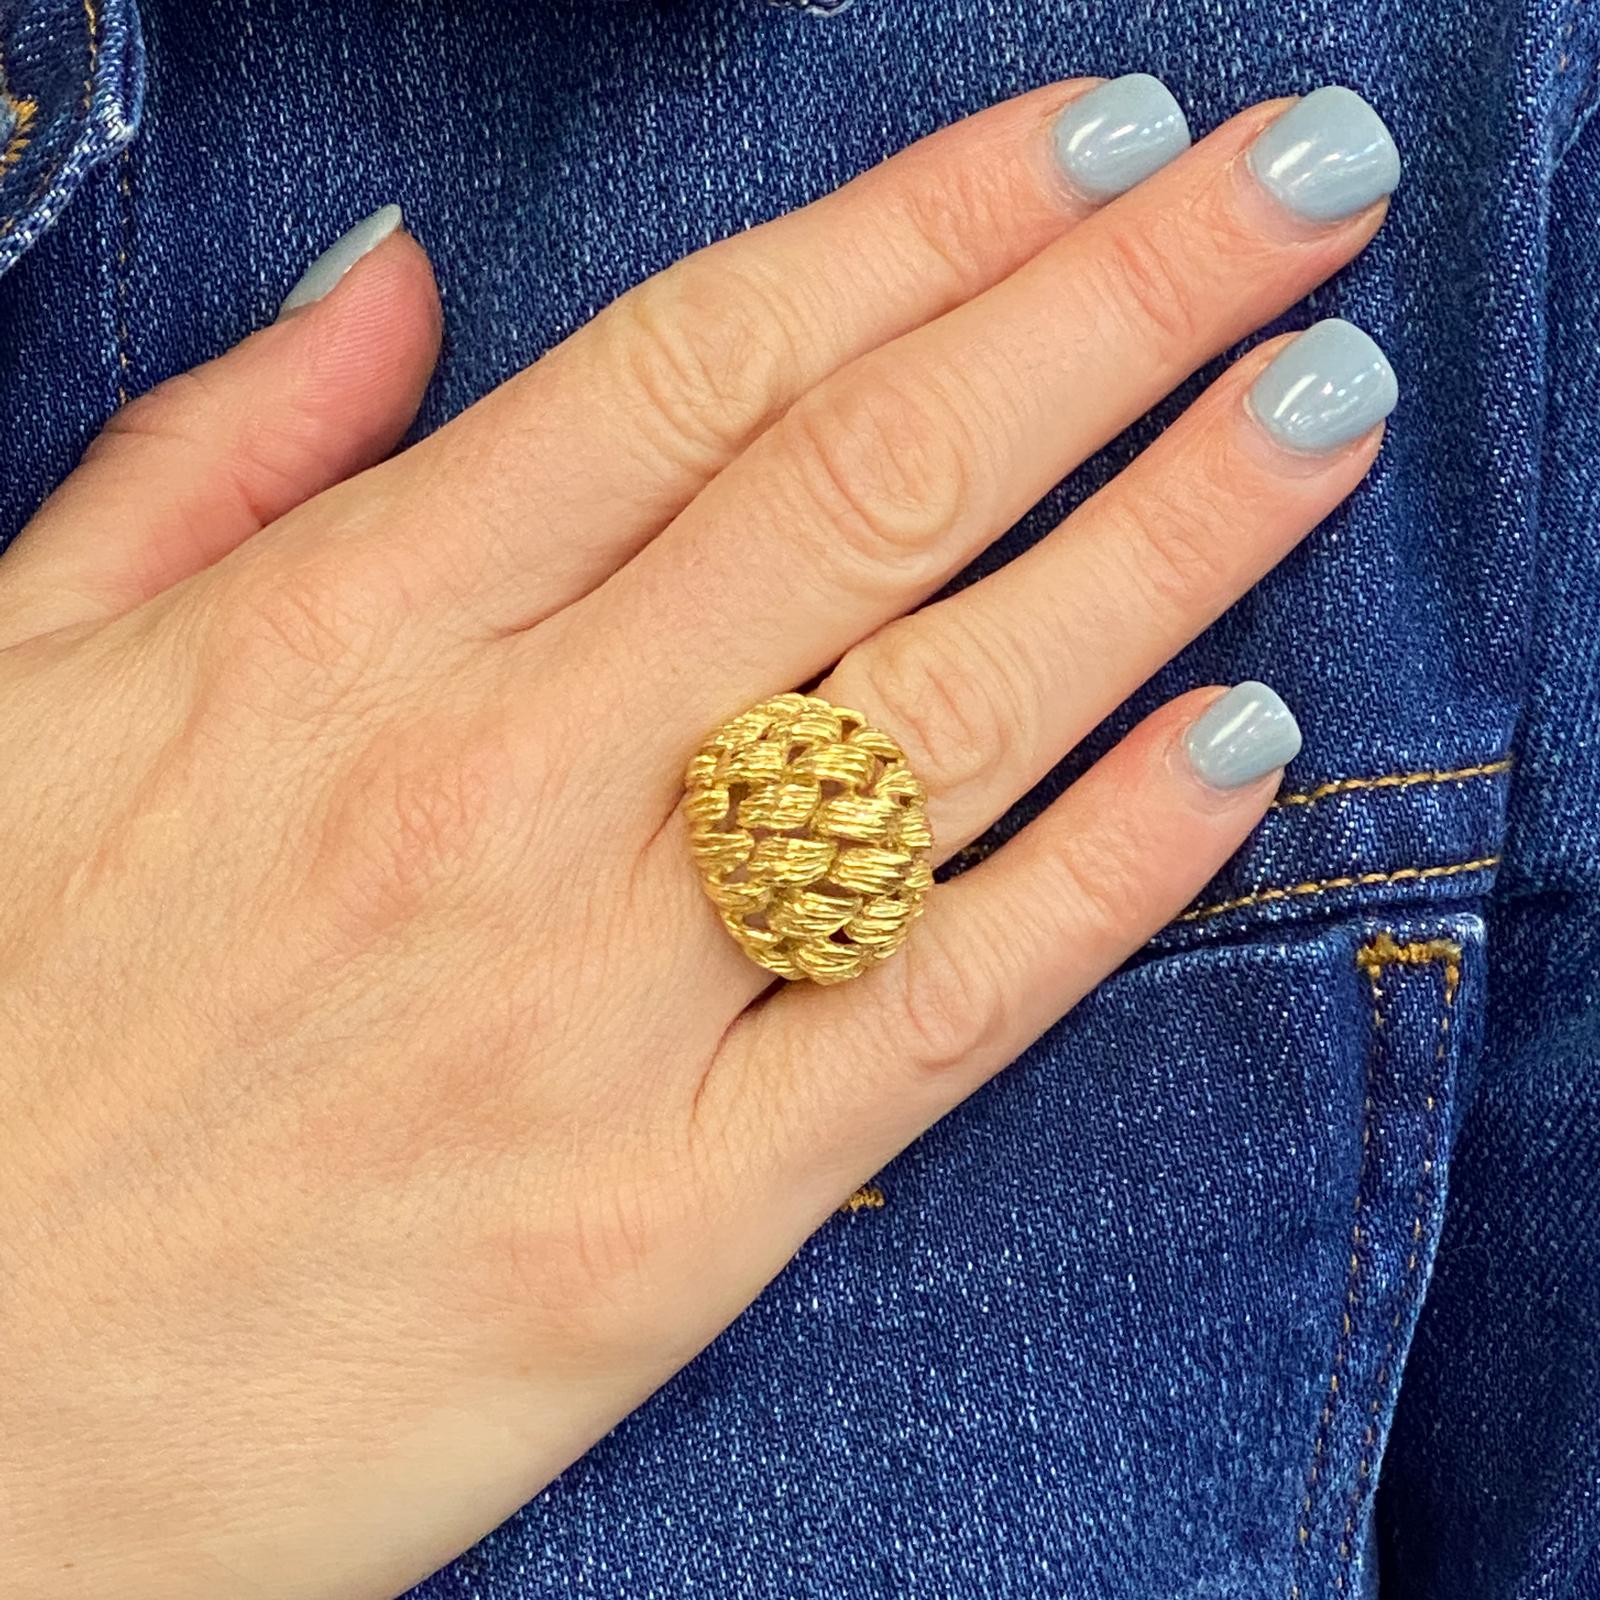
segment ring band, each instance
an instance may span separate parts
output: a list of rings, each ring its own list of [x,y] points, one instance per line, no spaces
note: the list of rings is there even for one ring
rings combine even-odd
[[[782,978],[832,984],[858,976],[901,947],[933,881],[925,791],[896,743],[857,712],[793,692],[762,702],[718,728],[689,763],[684,786],[691,850],[705,889],[733,938],[754,961]]]

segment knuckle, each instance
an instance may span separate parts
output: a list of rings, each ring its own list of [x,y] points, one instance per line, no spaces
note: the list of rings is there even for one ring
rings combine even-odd
[[[1114,548],[1120,551],[1132,592],[1144,598],[1146,608],[1158,617],[1184,620],[1215,609],[1220,599],[1232,596],[1237,555],[1234,535],[1239,519],[1228,489],[1202,472],[1194,476],[1185,475],[1181,484],[1153,482],[1141,487],[1138,503],[1119,508]]]
[[[1108,230],[1097,258],[1101,264],[1098,284],[1091,282],[1115,324],[1130,329],[1143,344],[1154,343],[1161,356],[1183,361],[1204,337],[1210,278],[1194,271],[1194,251],[1188,248],[1169,214],[1156,212]]]
[[[904,1050],[909,1066],[918,1076],[940,1078],[984,1068],[1001,1047],[1006,1037],[1007,995],[996,952],[969,944],[956,947],[941,923],[929,918],[893,968],[902,978],[897,1010],[902,1020]]]
[[[912,767],[932,793],[944,799],[971,788],[993,786],[1008,743],[1026,744],[1025,716],[1006,672],[989,646],[952,618],[940,617],[935,626],[927,619],[938,612],[889,624],[873,640],[862,663],[866,694],[876,719],[902,746]]]
[[[879,238],[892,260],[899,248],[898,278],[927,286],[930,270],[942,279],[951,298],[963,297],[991,277],[995,242],[1010,238],[1017,230],[1010,206],[1013,197],[1004,185],[994,183],[992,168],[980,162],[940,159],[935,166],[925,155],[915,179],[898,197],[898,212],[904,228],[885,227]]]
[[[274,656],[282,656],[313,669],[332,670],[340,666],[369,637],[374,624],[369,607],[344,583],[319,564],[284,571],[259,591],[247,613],[242,643],[259,642]]]
[[[388,729],[366,742],[334,784],[318,846],[314,879],[329,894],[337,923],[364,936],[407,923],[425,905],[478,870],[519,808],[519,774],[505,738],[482,727],[463,732],[457,719],[435,717]]]
[[[577,1137],[586,1124],[574,1115],[559,1141],[575,1153],[563,1160],[554,1131],[537,1163],[525,1160],[508,1205],[502,1203],[469,1252],[469,1296],[487,1298],[487,1309],[544,1343],[557,1334],[563,1345],[606,1367],[659,1350],[662,1284],[680,1280],[702,1256],[706,1229],[715,1225],[715,1202],[728,1194],[729,1181],[714,1152],[653,1121],[643,1100],[622,1107],[629,1114],[618,1119],[615,1084],[607,1105],[615,1136],[601,1140]]]
[[[607,316],[608,335],[627,380],[644,401],[637,422],[655,436],[655,445],[668,459],[686,460],[700,468],[719,466],[768,417],[796,364],[795,310],[756,274],[725,263],[714,248],[667,268],[625,295]]]
[[[118,451],[128,444],[151,442],[182,445],[196,443],[205,420],[216,413],[213,385],[200,369],[181,372],[130,401],[112,414],[85,454],[85,460]]]
[[[407,603],[398,583],[386,583],[379,563],[364,564],[359,570],[334,555],[319,555],[295,562],[267,562],[245,568],[210,599],[211,624],[206,652],[207,679],[225,694],[276,713],[307,714],[326,712],[355,691],[391,654]]]
[[[897,584],[932,585],[945,575],[950,557],[950,533],[964,518],[974,483],[972,440],[956,406],[941,395],[938,384],[907,370],[890,374],[882,361],[811,392],[790,410],[786,422],[792,457],[809,506],[818,512],[830,547],[880,581],[887,567]]]
[[[1053,884],[1041,880],[1036,891],[1057,909],[1057,924],[1072,928],[1074,939],[1116,939],[1120,932],[1141,922],[1141,908],[1150,902],[1151,850],[1131,827],[1102,828],[1092,834],[1069,829],[1049,856],[1059,880]],[[1125,815],[1133,811],[1138,801],[1130,796],[1126,804],[1116,809]]]

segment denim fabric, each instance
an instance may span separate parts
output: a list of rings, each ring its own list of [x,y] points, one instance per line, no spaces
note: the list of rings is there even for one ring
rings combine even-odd
[[[143,75],[142,38],[129,0],[10,0],[0,12],[0,231],[0,274],[7,270],[55,218],[90,170],[130,140],[139,117]]]
[[[1593,401],[1600,378],[1600,246],[1595,205],[1600,192],[1600,122],[1590,120],[1565,157],[1552,186],[1548,281],[1548,412],[1540,483],[1542,532],[1526,709],[1517,740],[1523,771],[1540,777],[1513,787],[1505,877],[1489,912],[1492,1005],[1480,1086],[1463,1129],[1439,1264],[1402,1394],[1394,1451],[1384,1481],[1385,1567],[1396,1593],[1584,1597],[1600,1594],[1595,1502],[1600,1489],[1600,1386],[1596,1318],[1600,1263],[1600,946],[1600,678],[1596,638],[1600,583],[1600,424]]]
[[[840,1218],[711,1352],[618,1429],[517,1521],[418,1592],[432,1600],[498,1596],[760,1596],[1029,1597],[1325,1595],[1333,1575],[1365,1572],[1366,1513],[1387,1409],[1421,1293],[1442,1200],[1456,1083],[1481,991],[1480,931],[1473,917],[1363,925],[1347,922],[1273,941],[1193,951],[1118,975],[969,1109],[922,1140],[883,1179],[886,1207]],[[1439,948],[1437,959],[1359,967],[1391,929],[1400,949]]]
[[[1595,78],[1600,8],[1593,0],[1323,0],[1147,7],[1088,0],[863,0],[833,16],[751,0],[536,1],[517,8],[426,0],[143,0],[148,87],[137,141],[74,134],[62,63],[82,62],[84,12],[0,0],[11,92],[49,102],[78,158],[79,193],[0,173],[0,214],[31,247],[0,283],[0,405],[9,419],[0,468],[0,540],[14,532],[120,399],[213,354],[268,318],[304,264],[354,217],[396,199],[437,264],[448,344],[420,426],[431,428],[540,353],[629,285],[692,248],[799,204],[945,121],[1055,76],[1149,70],[1170,84],[1200,133],[1249,100],[1337,81],[1360,88],[1392,124],[1408,165],[1390,222],[1371,250],[1283,325],[1347,316],[1385,345],[1403,386],[1379,469],[1345,509],[1122,710],[966,859],[994,848],[1152,703],[1192,684],[1262,677],[1286,695],[1307,735],[1284,798],[1193,910],[988,1089],[880,1177],[880,1201],[834,1221],[728,1335],[503,1530],[417,1590],[417,1600],[531,1600],[557,1596],[874,1597],[1487,1597],[1597,1594],[1600,1234],[1592,1077],[1600,1035],[1597,423]],[[1208,372],[1050,496],[973,568],[977,577],[1035,539],[1173,417]],[[125,70],[138,54],[129,7],[96,14],[118,22]]]

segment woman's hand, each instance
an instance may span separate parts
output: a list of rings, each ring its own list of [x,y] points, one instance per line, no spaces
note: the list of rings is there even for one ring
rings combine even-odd
[[[1134,465],[1028,554],[952,599],[914,609],[1062,477],[1207,359],[1292,304],[1362,247],[1383,218],[1371,184],[1331,221],[1249,149],[1286,107],[1253,108],[1193,149],[1146,84],[1046,88],[946,130],[808,209],[705,251],[647,283],[436,435],[389,460],[434,362],[439,313],[423,252],[379,219],[346,252],[373,245],[326,295],[120,414],[0,566],[0,834],[9,872],[0,962],[0,1503],[0,1588],[18,1600],[391,1597],[505,1517],[709,1341],[855,1186],[997,1070],[1185,904],[1262,815],[1288,752],[1283,716],[1187,735],[1221,690],[1201,688],[1154,715],[993,859],[935,891],[905,950],[853,984],[776,991],[730,941],[695,880],[678,805],[685,760],[721,719],[810,679],[900,740],[927,787],[940,858],[980,832],[1149,675],[1271,567],[1359,481],[1376,452],[1388,370],[1351,329],[1255,349]],[[1091,202],[1168,154],[1173,160],[1108,205]]]

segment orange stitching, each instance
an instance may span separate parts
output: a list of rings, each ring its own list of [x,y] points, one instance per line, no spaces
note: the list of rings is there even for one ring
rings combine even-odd
[[[0,66],[0,98],[11,113],[13,120],[11,135],[4,149],[0,151],[0,178],[18,163],[31,140],[31,127],[37,115],[37,103],[31,99],[19,99],[11,94],[4,81],[3,66]]]
[[[1401,789],[1421,785],[1433,785],[1494,777],[1511,769],[1515,759],[1509,754],[1489,762],[1450,770],[1435,769],[1331,780],[1306,791],[1280,795],[1270,809],[1312,806],[1324,799],[1359,791],[1381,789]]]
[[[882,1189],[875,1185],[867,1185],[858,1189],[843,1203],[837,1209],[840,1214],[852,1214],[865,1210],[882,1210],[886,1204],[886,1197]]]
[[[31,126],[37,115],[37,102],[27,97],[18,97],[11,92],[5,52],[0,46],[0,99],[11,114],[12,125],[6,146],[0,153],[0,177],[19,161],[31,139]]]
[[[1280,886],[1266,887],[1236,898],[1191,909],[1174,920],[1178,923],[1191,922],[1260,904],[1352,888],[1433,879],[1486,870],[1498,865],[1502,857],[1490,856],[1469,861],[1433,866],[1413,866],[1382,872],[1372,872]]]
[[[1374,977],[1383,966],[1442,964],[1445,970],[1446,1004],[1452,1004],[1460,981],[1462,949],[1455,941],[1444,939],[1410,942],[1401,946],[1387,933],[1382,933],[1358,951],[1356,959],[1360,970]]]
[[[1492,778],[1510,770],[1515,764],[1515,756],[1507,755],[1488,762],[1452,769],[1430,769],[1361,777],[1332,779],[1305,791],[1282,794],[1268,807],[1271,811],[1311,807],[1326,799],[1366,791],[1407,788]],[[950,865],[968,867],[979,864],[994,852],[998,845],[981,837],[954,853]],[[1177,920],[1191,920],[1202,913],[1191,913]]]
[[[87,114],[93,98],[93,81],[99,53],[99,21],[95,0],[83,0],[83,9],[86,21],[88,51],[86,73],[77,110],[79,118]],[[46,192],[70,156],[72,148],[70,143],[46,169],[23,204],[0,224],[0,240],[7,238],[19,225],[23,217]]]

